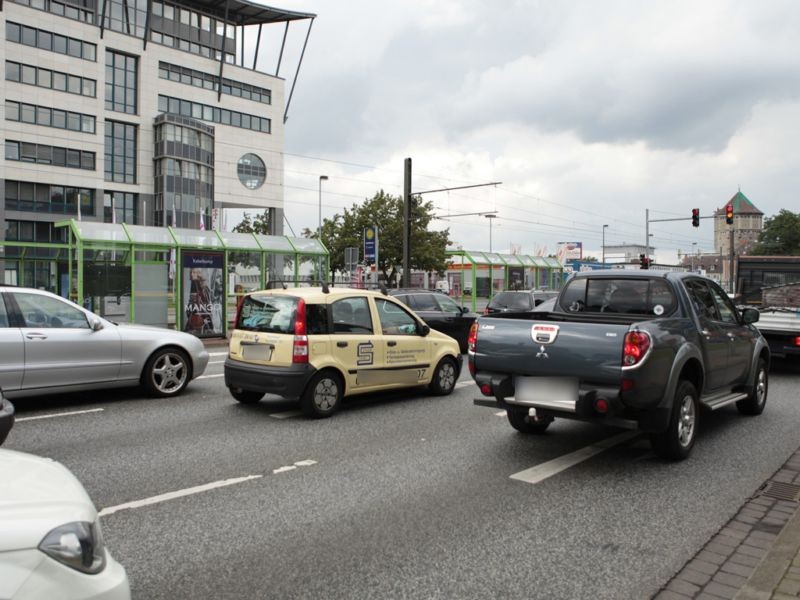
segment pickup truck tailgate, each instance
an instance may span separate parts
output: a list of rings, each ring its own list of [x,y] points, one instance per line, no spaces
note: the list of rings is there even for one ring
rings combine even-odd
[[[599,383],[619,384],[621,376],[621,363],[624,338],[629,329],[629,324],[612,324],[554,321],[526,321],[527,327],[518,319],[480,317],[479,321],[474,362],[476,368],[482,372],[498,371],[517,375],[540,376],[566,376]]]

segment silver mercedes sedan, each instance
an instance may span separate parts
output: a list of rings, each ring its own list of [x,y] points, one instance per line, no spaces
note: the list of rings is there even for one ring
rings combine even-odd
[[[0,285],[0,389],[9,398],[117,387],[141,386],[152,396],[175,396],[182,392],[190,380],[202,374],[210,357],[201,340],[189,334],[162,328],[130,324],[115,324],[57,295],[41,290]]]

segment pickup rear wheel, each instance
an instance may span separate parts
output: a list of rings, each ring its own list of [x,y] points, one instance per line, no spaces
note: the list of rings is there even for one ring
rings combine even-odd
[[[759,358],[757,365],[756,374],[754,384],[747,398],[736,403],[737,408],[741,414],[752,415],[759,415],[764,411],[768,389],[768,372],[766,362],[763,358]]]
[[[508,408],[506,412],[508,420],[512,427],[518,431],[524,433],[543,434],[553,421],[553,417],[537,416],[530,416],[528,408]]]
[[[673,460],[682,460],[688,456],[694,444],[697,432],[699,415],[698,406],[698,396],[695,386],[687,380],[683,380],[678,383],[669,424],[665,432],[651,435],[651,443],[655,452],[662,457]]]

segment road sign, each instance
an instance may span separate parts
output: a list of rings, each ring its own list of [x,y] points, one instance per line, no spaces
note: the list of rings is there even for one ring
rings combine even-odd
[[[364,228],[364,259],[367,264],[375,263],[378,244],[378,231],[376,226],[368,226]]]

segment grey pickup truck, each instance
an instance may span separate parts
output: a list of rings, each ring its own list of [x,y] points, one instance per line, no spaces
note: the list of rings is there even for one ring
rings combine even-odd
[[[654,451],[670,460],[687,458],[696,438],[700,407],[714,410],[735,402],[741,414],[760,415],[766,404],[770,348],[754,325],[760,314],[753,308],[737,309],[716,282],[690,273],[619,270],[579,272],[567,281],[550,312],[503,313],[478,318],[469,335],[468,368],[484,397],[475,399],[475,404],[505,409],[511,426],[523,433],[543,433],[556,416],[639,430],[649,434]]]

